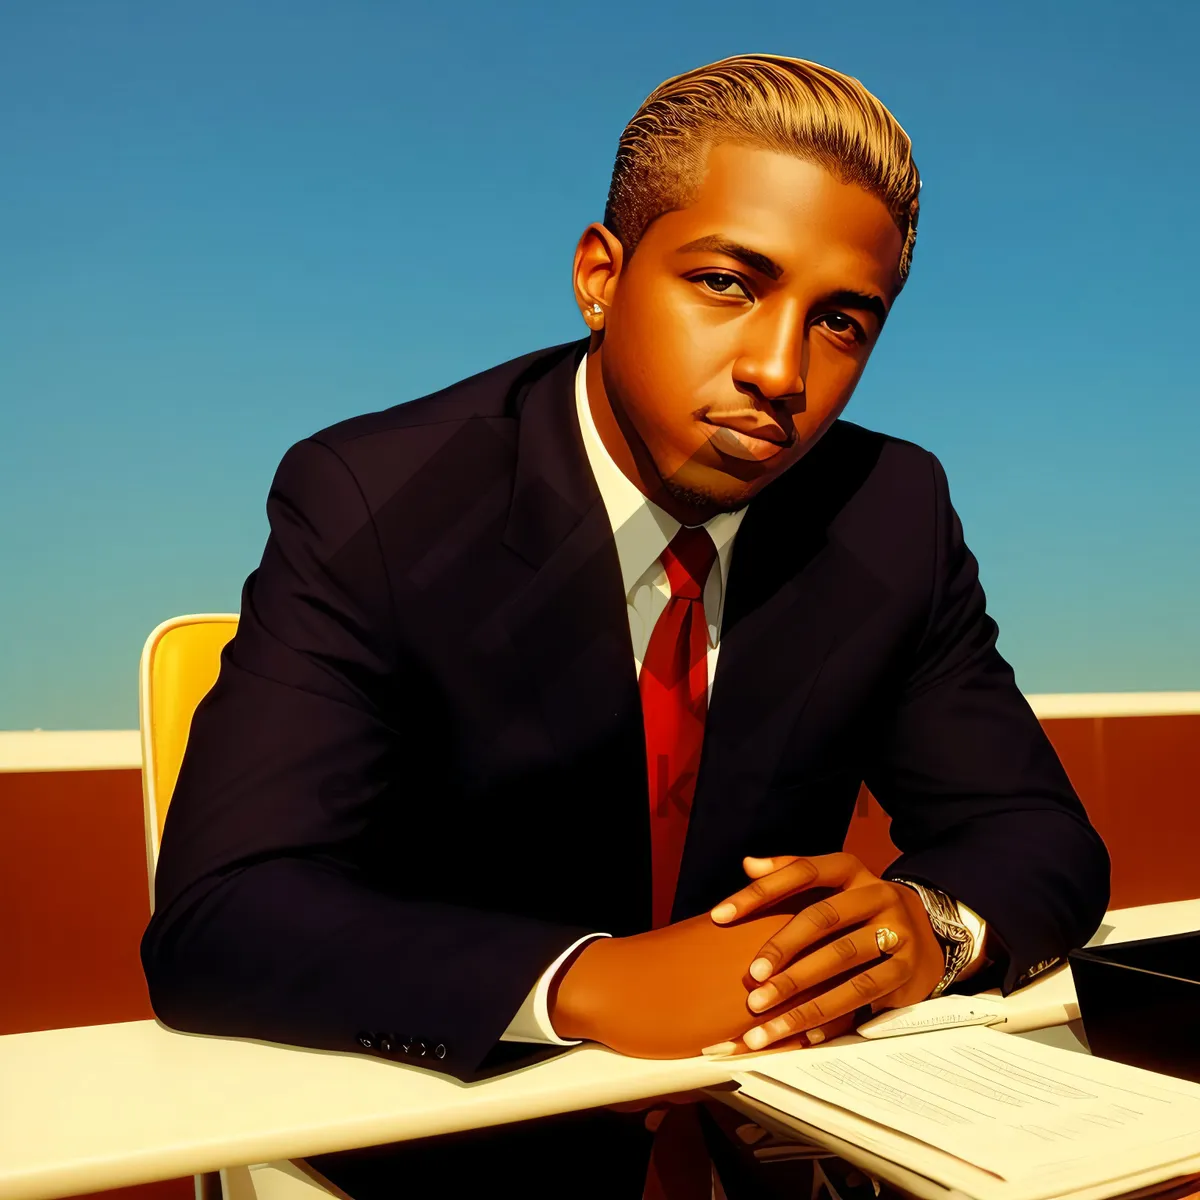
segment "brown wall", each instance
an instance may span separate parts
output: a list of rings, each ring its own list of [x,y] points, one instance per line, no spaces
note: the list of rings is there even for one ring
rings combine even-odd
[[[137,945],[149,914],[139,771],[100,771],[0,775],[0,1034],[151,1018]],[[1113,858],[1113,908],[1200,896],[1200,716],[1055,719],[1043,722]],[[873,799],[864,793],[846,846],[878,872],[894,856],[884,815]],[[188,1200],[189,1180],[126,1190],[129,1200]]]
[[[0,774],[0,1034],[152,1018],[137,946],[149,912],[139,770]],[[95,1194],[107,1200],[193,1200],[193,1179],[188,1177]]]
[[[1200,897],[1200,713],[1174,716],[1046,719],[1042,723],[1108,849],[1113,863],[1111,907],[1118,908]],[[860,795],[858,811],[866,816],[853,822],[846,846],[877,872],[897,854],[887,835],[888,819],[870,795]]]

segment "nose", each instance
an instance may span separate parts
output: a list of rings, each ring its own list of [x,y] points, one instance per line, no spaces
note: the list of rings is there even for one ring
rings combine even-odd
[[[734,383],[740,390],[756,394],[775,405],[786,405],[794,412],[804,411],[805,385],[808,363],[808,344],[803,313],[798,305],[785,303],[768,312],[768,306],[761,305],[753,320],[747,323],[743,345],[733,367]]]

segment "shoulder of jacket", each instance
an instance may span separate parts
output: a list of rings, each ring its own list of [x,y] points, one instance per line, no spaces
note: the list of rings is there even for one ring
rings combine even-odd
[[[346,418],[313,433],[309,438],[337,452],[346,452],[356,442],[402,431],[449,423],[461,423],[472,419],[497,420],[515,419],[519,414],[520,398],[529,385],[578,349],[578,343],[567,343],[532,352],[484,370],[436,391],[383,409]]]

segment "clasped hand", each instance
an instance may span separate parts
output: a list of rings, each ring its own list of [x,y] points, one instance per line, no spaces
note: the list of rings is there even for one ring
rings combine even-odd
[[[752,883],[709,912],[644,934],[595,940],[584,947],[551,991],[550,1016],[559,1036],[597,1041],[631,1057],[664,1058],[755,1050],[790,1039],[809,1044],[849,1031],[861,1006],[894,1007],[925,999],[941,977],[943,956],[919,896],[910,888],[880,880],[850,854],[744,860]],[[875,941],[877,928],[891,929],[899,940],[885,957]]]
[[[706,1053],[719,1054],[761,1050],[776,1042],[802,1034],[809,1045],[848,1030],[856,1011],[868,1005],[874,1010],[910,1005],[927,998],[942,976],[944,956],[920,897],[912,888],[880,879],[849,852],[810,857],[745,858],[742,864],[753,882],[712,909],[711,918],[726,926],[814,889],[834,889],[801,909],[760,947],[747,972],[757,985],[746,999],[751,1012],[769,1014],[769,1019],[749,1029],[742,1037],[704,1048]]]

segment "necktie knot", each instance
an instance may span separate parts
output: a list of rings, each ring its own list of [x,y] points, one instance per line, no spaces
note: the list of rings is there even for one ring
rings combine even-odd
[[[701,600],[707,578],[716,558],[716,548],[705,526],[682,527],[662,553],[661,560],[667,576],[673,598]]]

